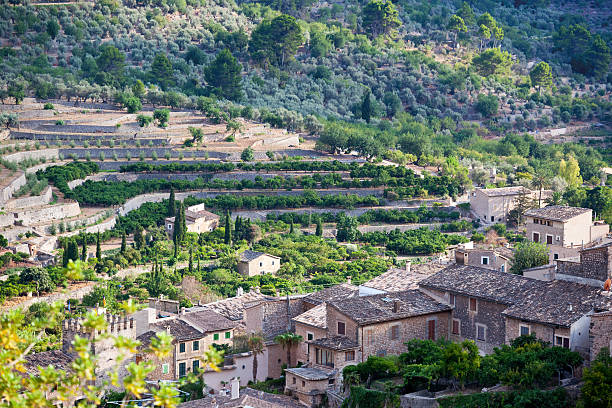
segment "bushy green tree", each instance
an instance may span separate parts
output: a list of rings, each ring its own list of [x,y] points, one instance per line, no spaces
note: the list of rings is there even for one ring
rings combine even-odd
[[[489,117],[493,116],[498,113],[499,105],[499,99],[496,95],[490,94],[492,95],[478,94],[477,101],[475,107],[477,111],[481,113],[485,117]]]
[[[242,66],[227,48],[218,53],[215,59],[204,70],[206,82],[214,88],[214,93],[223,98],[234,101],[239,101],[242,97],[242,80],[241,76]]]
[[[536,242],[527,241],[523,243],[518,244],[514,256],[510,272],[521,275],[523,270],[539,266],[546,265],[549,261],[549,251],[546,245]]]
[[[43,268],[37,267],[29,267],[20,272],[19,279],[20,283],[30,285],[39,292],[50,292],[55,289],[55,285],[52,280],[47,270]]]
[[[499,48],[492,48],[484,51],[474,57],[472,63],[477,72],[484,76],[489,76],[497,74],[507,74],[512,64],[512,57],[509,52],[500,50]]]
[[[252,148],[250,147],[246,147],[241,154],[241,160],[244,161],[249,162],[254,160],[254,152]]]
[[[446,28],[453,33],[453,42],[456,46],[458,34],[467,32],[467,27],[464,21],[461,17],[457,15],[452,15]]]
[[[127,108],[128,113],[135,113],[141,110],[142,108],[142,104],[139,98],[135,97],[128,97],[123,101],[123,105]]]
[[[401,23],[398,16],[398,12],[394,4],[389,0],[371,0],[362,8],[362,24],[365,31],[369,33],[372,37],[376,37],[382,34],[393,35]]]
[[[282,14],[273,19],[262,21],[255,29],[252,34],[249,44],[249,53],[253,59],[265,65],[269,64],[277,66],[283,67],[287,61],[293,58],[299,46],[303,44],[304,38],[300,27],[294,17]]]
[[[578,407],[583,408],[607,408],[612,407],[612,359],[609,349],[606,347],[601,349],[595,360],[591,363],[590,367],[584,369],[582,380],[584,383],[581,389],[581,396]]]
[[[170,111],[167,109],[156,109],[154,112],[153,118],[157,121],[159,127],[164,128],[167,126],[169,119]]]
[[[541,61],[532,68],[529,75],[533,86],[537,87],[539,93],[542,88],[550,88],[552,85],[552,74],[551,69],[548,63]]]
[[[163,90],[166,90],[176,84],[173,67],[166,54],[161,53],[157,53],[155,57],[153,62],[151,66],[150,76],[154,82],[160,85]]]

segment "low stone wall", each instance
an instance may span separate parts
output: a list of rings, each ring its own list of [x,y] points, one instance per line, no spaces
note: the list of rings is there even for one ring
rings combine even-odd
[[[19,189],[22,186],[26,184],[26,178],[24,172],[18,172],[14,174],[13,179],[8,182],[8,184],[0,188],[0,205],[5,205],[6,202],[12,198],[13,193]]]
[[[101,233],[108,230],[112,229],[116,224],[116,220],[117,222],[116,216],[112,216],[112,217],[105,221],[98,224],[91,225],[83,229],[76,229],[70,232],[62,234],[62,236],[71,236],[78,235],[84,232],[87,233],[95,233],[99,232]]]
[[[78,202],[71,202],[69,203],[65,203],[19,212],[15,212],[15,222],[21,222],[22,224],[27,226],[40,223],[44,223],[56,220],[59,220],[80,215],[80,208]]]
[[[58,149],[42,149],[40,150],[35,150],[18,152],[10,154],[4,156],[4,159],[10,162],[14,163],[18,163],[24,160],[28,159],[39,160],[43,158],[47,160],[52,159],[57,159],[59,157],[59,153]]]
[[[10,214],[0,214],[0,228],[11,226],[14,224],[14,216],[11,212]]]
[[[4,205],[6,210],[26,208],[37,206],[41,206],[47,204],[51,201],[52,197],[52,190],[50,186],[47,186],[39,196],[35,196],[13,199],[9,201]]]
[[[69,158],[73,155],[80,159],[86,159],[88,153],[93,161],[98,161],[100,153],[104,155],[106,160],[113,160],[115,153],[118,158],[127,158],[128,154],[132,157],[132,162],[138,162],[141,152],[145,158],[152,158],[154,153],[159,158],[163,159],[168,152],[172,158],[179,158],[182,152],[183,157],[188,159],[210,157],[211,152],[201,151],[178,151],[172,148],[152,147],[142,147],[121,147],[109,148],[105,147],[99,148],[95,147],[89,148],[60,148],[59,153],[65,158]]]
[[[66,144],[69,142],[73,142],[77,144],[82,145],[84,141],[88,141],[90,145],[94,145],[99,141],[104,145],[108,146],[112,140],[117,145],[121,143],[125,143],[130,145],[134,145],[139,141],[142,146],[146,146],[150,143],[157,146],[168,144],[167,138],[163,137],[156,137],[144,138],[136,137],[137,133],[115,135],[101,134],[92,135],[84,134],[79,134],[59,133],[55,134],[51,133],[25,132],[11,132],[11,139],[31,140],[43,143],[47,142],[52,144],[59,142]]]

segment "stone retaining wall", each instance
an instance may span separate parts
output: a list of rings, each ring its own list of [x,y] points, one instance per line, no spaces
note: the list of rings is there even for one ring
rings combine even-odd
[[[6,210],[26,208],[30,207],[39,206],[47,204],[51,201],[52,197],[52,190],[50,186],[47,186],[39,196],[34,196],[14,199],[9,201],[4,205]]]
[[[12,198],[14,192],[18,190],[21,186],[25,185],[27,181],[25,175],[25,173],[20,171],[14,174],[13,179],[9,181],[7,185],[0,187],[0,205],[5,205],[6,202]]]
[[[27,226],[40,223],[44,223],[76,216],[80,215],[80,208],[78,202],[70,202],[25,211],[15,212],[16,217],[14,221],[17,222],[21,221],[22,224]]]
[[[2,156],[6,160],[13,163],[18,163],[24,160],[29,159],[39,160],[43,158],[47,160],[52,159],[57,159],[59,156],[59,149],[43,149],[39,150],[35,150],[18,152]]]

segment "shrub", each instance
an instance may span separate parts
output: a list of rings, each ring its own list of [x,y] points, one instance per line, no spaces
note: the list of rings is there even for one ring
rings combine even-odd
[[[45,111],[46,110],[51,110],[55,109],[54,105],[51,103],[45,103],[43,107]]]

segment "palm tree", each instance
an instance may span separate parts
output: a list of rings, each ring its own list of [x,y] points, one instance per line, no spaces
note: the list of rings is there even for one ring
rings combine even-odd
[[[538,203],[538,207],[541,207],[542,199],[542,195],[543,189],[549,185],[552,174],[551,170],[547,168],[538,168],[535,172],[533,176],[532,183],[533,186],[538,188],[539,192]]]
[[[287,333],[278,335],[274,338],[275,342],[280,343],[285,350],[286,348],[287,356],[287,367],[291,367],[291,349],[294,345],[298,345],[303,339],[302,336],[292,333]]]
[[[247,345],[249,349],[253,354],[253,383],[257,382],[257,372],[258,366],[257,355],[263,353],[264,349],[264,339],[260,335],[252,334],[247,340]]]

